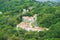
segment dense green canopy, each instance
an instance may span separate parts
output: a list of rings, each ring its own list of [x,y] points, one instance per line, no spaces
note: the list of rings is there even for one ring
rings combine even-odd
[[[60,36],[60,3],[53,2],[47,1],[49,2],[40,2],[33,0],[0,0],[0,40],[59,40]],[[22,16],[26,15],[24,16],[31,16],[35,14],[38,14],[37,19],[37,23],[39,27],[42,26],[40,27],[45,27],[50,29],[47,31],[34,32],[30,31],[28,32],[24,30],[21,29],[17,31],[16,29],[16,25],[22,21]],[[25,9],[29,9],[27,8],[32,6],[34,8],[25,14],[22,14],[24,8]]]

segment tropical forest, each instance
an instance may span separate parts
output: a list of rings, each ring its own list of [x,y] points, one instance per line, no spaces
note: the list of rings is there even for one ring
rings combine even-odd
[[[42,1],[32,0],[0,0],[0,40],[60,40],[60,2],[53,2],[48,0],[43,2]]]

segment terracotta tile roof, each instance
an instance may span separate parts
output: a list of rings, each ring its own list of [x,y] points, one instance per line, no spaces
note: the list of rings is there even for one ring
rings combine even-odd
[[[35,31],[40,31],[49,30],[47,28],[37,27],[34,26],[33,28],[32,25],[31,25],[26,22],[24,22],[27,21],[33,22],[34,21],[35,22],[33,17],[31,16],[32,17],[27,16],[23,16],[23,20],[26,20],[24,21],[22,21],[22,22],[17,25],[17,27],[19,27],[28,31],[30,30]]]
[[[20,22],[22,23],[18,24],[19,27],[24,29],[28,31],[30,30],[35,31],[44,31],[45,29],[46,28],[38,27],[31,28],[31,25],[30,27],[27,23],[23,22]]]
[[[19,27],[30,28],[30,27],[27,23],[23,22],[19,23],[21,24],[18,24]]]
[[[45,28],[39,27],[36,27],[32,28],[36,31],[39,31],[37,30],[41,31],[45,30]]]

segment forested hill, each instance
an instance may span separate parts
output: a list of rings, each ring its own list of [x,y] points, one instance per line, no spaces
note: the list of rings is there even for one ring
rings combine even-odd
[[[49,1],[45,2],[41,2],[34,0],[0,0],[0,40],[59,40],[60,36],[60,3],[52,2]],[[37,18],[37,22],[38,26],[49,28],[49,30],[47,31],[33,32],[32,31],[28,32],[24,30],[21,29],[17,31],[16,29],[16,25],[20,23],[22,20],[22,16],[31,16],[35,14],[38,14]],[[28,10],[30,11],[25,13],[26,14],[21,14],[23,13],[23,9],[27,9],[26,10],[30,7],[34,7],[33,8],[32,10]]]
[[[33,0],[0,0],[0,11],[4,11],[2,12],[6,11],[10,11],[15,10],[13,11],[18,11],[28,6],[36,6],[37,5],[42,6],[59,6],[60,3],[51,2],[51,1],[44,2],[40,2]],[[36,5],[35,5],[35,4],[36,4]]]

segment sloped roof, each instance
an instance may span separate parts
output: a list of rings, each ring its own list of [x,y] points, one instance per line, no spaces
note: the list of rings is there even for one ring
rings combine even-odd
[[[35,31],[42,31],[46,30],[46,28],[38,27],[32,27],[27,24],[28,23],[22,22],[19,24],[18,25],[19,27],[25,30],[30,31],[28,30]]]
[[[23,21],[16,26],[19,27],[27,31],[31,30],[32,31],[40,31],[49,30],[46,28],[38,27],[34,26],[34,28],[32,25],[28,25],[30,24],[24,21]],[[24,20],[28,21],[29,19],[31,22],[34,21],[33,19],[32,21],[33,17],[31,16],[32,17],[27,16],[23,16],[23,20]],[[32,20],[30,20],[30,19],[31,19]],[[35,21],[35,22],[36,22],[37,21]]]

